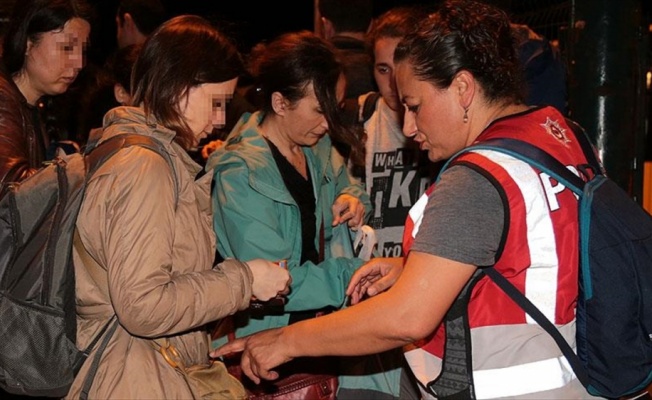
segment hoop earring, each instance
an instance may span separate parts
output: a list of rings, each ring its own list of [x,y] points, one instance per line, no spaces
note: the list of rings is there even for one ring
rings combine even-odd
[[[469,118],[468,117],[468,107],[464,109],[463,122],[464,123],[468,123]]]

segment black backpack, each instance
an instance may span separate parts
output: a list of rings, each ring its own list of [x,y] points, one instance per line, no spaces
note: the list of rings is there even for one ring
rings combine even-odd
[[[103,334],[108,330],[95,358],[99,360],[103,348],[117,326],[117,319],[112,318],[84,351],[76,348],[75,279],[72,258],[72,248],[77,216],[80,209],[87,181],[100,165],[122,148],[137,145],[153,151],[165,158],[172,168],[172,160],[161,143],[147,136],[131,134],[116,136],[87,151],[84,155],[78,153],[53,159],[52,163],[21,183],[12,183],[0,201],[0,322],[0,388],[10,393],[22,395],[57,397],[65,396],[82,364]],[[88,375],[92,383],[94,368]]]
[[[623,190],[606,176],[584,132],[570,120],[575,134],[589,162],[581,173],[589,179],[586,183],[547,153],[528,143],[514,139],[491,139],[466,148],[464,152],[476,149],[488,149],[505,153],[528,163],[573,191],[578,198],[580,234],[579,292],[576,313],[576,354],[552,322],[511,283],[492,267],[480,270],[487,275],[552,336],[571,366],[578,379],[591,395],[609,398],[617,398],[634,394],[643,390],[652,382],[652,217]]]

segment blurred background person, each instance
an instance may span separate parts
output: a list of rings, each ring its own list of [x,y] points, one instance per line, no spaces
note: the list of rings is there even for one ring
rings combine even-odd
[[[76,137],[81,144],[96,142],[103,132],[102,124],[105,113],[116,106],[133,106],[131,95],[131,83],[130,83],[132,68],[142,48],[142,44],[133,44],[118,49],[110,55],[105,64],[95,77],[94,81],[82,95],[80,103],[81,107],[77,116],[78,120]]]
[[[74,0],[25,0],[16,2],[3,39],[0,76],[0,159],[0,183],[17,182],[30,176],[43,166],[43,162],[53,157],[55,148],[60,145],[57,132],[46,128],[45,120],[54,113],[49,98],[66,92],[84,65],[84,54],[90,31],[90,13],[85,2]],[[79,149],[72,144],[66,150],[73,151]]]
[[[365,44],[365,36],[373,17],[373,0],[318,0],[318,7],[322,29],[323,37],[330,41],[339,51],[345,67],[345,73],[347,80],[347,87],[344,98],[356,98],[360,95],[377,89],[373,76],[373,60]]]
[[[107,102],[112,98],[108,95],[99,101],[103,103],[98,105],[98,109],[94,109],[87,103],[94,96],[101,95],[97,91],[99,87],[111,79],[112,72],[106,70],[109,59],[123,48],[132,45],[141,45],[152,32],[163,22],[167,19],[166,9],[160,0],[122,0],[113,2],[95,1],[94,10],[97,14],[110,13],[106,16],[98,15],[94,18],[90,41],[92,45],[89,50],[87,64],[66,94],[56,99],[62,129],[68,137],[73,138],[80,144],[86,143],[89,133],[89,129],[96,128],[102,125],[88,126],[89,119],[95,119],[99,109],[106,112]],[[109,34],[115,34],[110,43],[105,43]],[[78,109],[95,115],[80,115]],[[114,18],[108,19],[109,15]]]
[[[117,29],[116,36],[118,47],[121,48],[134,44],[142,44],[151,33],[161,24],[167,19],[166,9],[160,0],[120,0],[117,11],[116,18],[116,25]]]
[[[511,24],[518,51],[518,56],[524,71],[527,88],[525,101],[527,105],[549,105],[558,109],[562,114],[567,115],[567,70],[558,48],[546,38],[538,34],[526,25],[516,24]]]

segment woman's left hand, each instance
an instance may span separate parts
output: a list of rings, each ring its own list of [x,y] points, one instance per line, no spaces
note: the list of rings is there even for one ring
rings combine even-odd
[[[333,204],[332,209],[333,216],[332,226],[336,226],[347,221],[350,228],[356,229],[363,224],[363,221],[365,212],[365,208],[361,201],[358,198],[348,194],[343,194],[338,196]]]

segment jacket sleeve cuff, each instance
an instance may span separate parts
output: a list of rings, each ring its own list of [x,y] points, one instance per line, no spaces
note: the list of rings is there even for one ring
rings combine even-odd
[[[236,307],[238,311],[240,311],[248,308],[252,297],[252,293],[253,275],[249,267],[246,263],[240,261],[232,258],[228,258],[219,264],[219,268],[225,275],[229,282],[232,294],[236,301]]]

